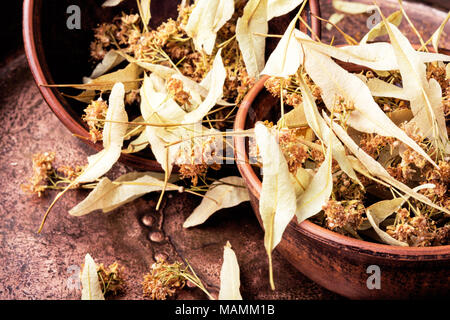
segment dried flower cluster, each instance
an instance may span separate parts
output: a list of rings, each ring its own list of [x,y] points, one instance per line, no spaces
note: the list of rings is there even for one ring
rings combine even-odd
[[[42,153],[37,153],[32,156],[32,167],[33,173],[28,182],[21,185],[21,189],[25,192],[31,194],[35,194],[39,197],[41,197],[47,189],[58,189],[62,188],[61,184],[66,185],[73,181],[81,174],[83,167],[78,166],[74,168],[74,167],[67,165],[63,165],[57,168],[54,167],[53,163],[55,159],[55,152],[44,152]]]
[[[107,267],[102,264],[97,265],[97,272],[101,288],[104,296],[112,295],[116,295],[124,291],[124,287],[125,283],[124,278],[124,274],[125,268],[120,266],[117,262],[115,262]]]
[[[97,100],[93,101],[85,108],[84,113],[82,120],[85,121],[88,126],[89,130],[90,140],[95,143],[102,140],[102,132],[104,124],[101,120],[105,119],[108,107],[108,103],[100,98]]]
[[[186,283],[186,279],[184,275],[187,269],[182,264],[177,262],[170,264],[163,260],[159,260],[152,265],[150,273],[144,275],[143,288],[143,295],[153,300],[165,300],[169,297],[172,297],[176,292],[184,287]]]
[[[43,153],[37,153],[32,156],[32,166],[33,174],[28,183],[21,186],[24,191],[32,194],[35,193],[40,197],[46,189],[48,184],[48,180],[50,175],[53,171],[53,162],[55,158],[55,152],[45,152]]]

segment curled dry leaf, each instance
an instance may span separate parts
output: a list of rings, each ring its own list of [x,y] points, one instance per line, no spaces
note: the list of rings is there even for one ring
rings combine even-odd
[[[135,153],[144,150],[149,144],[147,137],[147,131],[146,133],[144,128],[144,131],[141,132],[138,137],[131,141],[127,147],[127,149],[122,150],[122,153],[128,153],[126,154]]]
[[[386,97],[399,99],[404,100],[408,100],[408,97],[406,93],[402,88],[390,83],[384,81],[378,78],[367,79],[364,75],[358,75],[359,78],[365,82],[371,93],[375,97]]]
[[[139,66],[145,70],[149,71],[155,74],[164,79],[167,79],[176,74],[178,73],[175,69],[171,68],[161,65],[149,63],[148,62],[136,61],[135,64]]]
[[[360,44],[364,44],[375,39],[379,37],[387,34],[387,31],[384,24],[383,20],[376,25],[364,36],[360,42]],[[391,14],[386,20],[396,26],[399,26],[402,21],[403,15],[401,10],[398,10]]]
[[[343,47],[336,47],[314,41],[305,37],[305,34],[300,33],[301,37],[296,37],[300,42],[317,51],[342,61],[348,62],[364,66],[376,70],[388,71],[398,69],[398,66],[390,44],[382,42],[366,44],[342,46]]]
[[[214,213],[222,209],[236,206],[243,202],[250,200],[245,184],[242,178],[234,176],[223,178],[213,183],[205,195],[201,203],[186,220],[183,225],[184,228],[194,227],[203,223]]]
[[[104,296],[101,289],[100,284],[97,273],[97,266],[94,261],[92,257],[88,254],[86,254],[85,259],[84,266],[81,275],[82,295],[81,300],[105,300]]]
[[[340,22],[344,17],[345,19],[345,14],[339,13],[333,13],[328,20],[330,22],[326,24],[326,29],[329,31],[331,31],[333,27],[333,23],[335,25]]]
[[[125,110],[124,101],[125,89],[122,83],[116,83],[112,89],[109,99],[109,105],[103,131],[103,150],[96,154],[88,157],[88,165],[81,175],[76,179],[77,183],[84,183],[93,181],[102,176],[116,163],[120,156],[124,137],[129,124],[124,123],[128,121],[128,116]]]
[[[139,88],[140,84],[139,78],[142,73],[142,69],[137,65],[133,63],[130,63],[124,68],[114,72],[107,74],[101,76],[95,79],[84,79],[88,82],[83,84],[77,85],[68,85],[68,86],[79,89],[92,90],[107,91],[111,90],[115,83],[119,82],[123,83],[126,91],[134,90]]]
[[[301,127],[308,126],[308,124],[304,110],[303,103],[293,108],[294,109],[284,114],[279,120],[277,125],[281,127],[284,123],[284,126],[289,127]]]
[[[356,14],[369,13],[372,11],[376,10],[377,6],[375,5],[368,5],[363,3],[355,2],[343,1],[337,0],[333,0],[332,2],[333,6],[335,9],[345,13],[352,14]]]
[[[138,2],[139,6],[140,16],[145,27],[148,25],[151,18],[151,0],[140,0],[140,2]]]
[[[96,66],[92,73],[89,77],[89,81],[88,82],[93,79],[95,79],[103,75],[118,65],[125,60],[125,58],[114,50],[109,50],[106,54],[102,61]]]
[[[271,54],[261,74],[278,77],[287,77],[296,73],[301,63],[303,55],[301,45],[295,36],[295,33],[299,31],[294,28],[298,19],[296,16],[290,23],[281,39],[278,43],[276,48]]]
[[[372,216],[373,220],[377,226],[387,218],[403,206],[404,204],[409,198],[408,195],[404,197],[396,198],[388,200],[383,200],[375,203],[367,208],[370,212]],[[432,188],[436,186],[433,184],[426,184],[413,188],[413,192],[417,192],[423,189]],[[358,229],[361,230],[366,230],[372,227],[369,221],[364,221]]]
[[[183,82],[183,87],[185,91],[189,92],[192,98],[192,103],[196,106],[201,104],[201,98],[206,98],[211,88],[215,84],[212,80],[212,74],[213,72],[217,73],[217,69],[215,70],[211,69],[200,83],[198,83],[187,77],[180,74],[175,74],[171,77],[179,80]],[[234,106],[235,104],[226,101],[222,99],[219,99],[216,104],[223,106]]]
[[[154,177],[154,174],[150,172],[141,172],[143,173],[133,172],[122,176],[113,182],[106,177],[101,180],[96,187],[85,199],[69,211],[69,214],[76,216],[80,216],[88,214],[96,210],[101,210],[106,213],[111,211],[122,205],[130,202],[148,193],[163,190],[164,186],[164,182],[158,178]],[[180,187],[169,183],[166,187],[165,190],[169,191],[180,190]]]
[[[222,61],[221,52],[221,48],[217,53],[212,66],[210,80],[209,91],[203,102],[194,110],[190,112],[185,115],[182,122],[185,124],[189,124],[198,122],[202,120],[206,115],[217,103],[221,99],[223,95],[223,88],[226,77],[226,71]]]
[[[315,215],[321,211],[323,206],[328,202],[333,188],[332,169],[332,151],[333,147],[331,143],[329,143],[325,159],[314,176],[304,192],[297,200],[296,210],[295,214],[297,218],[298,224]]]
[[[384,71],[399,70],[399,65],[395,53],[394,47],[390,43],[382,42],[354,45],[349,45],[340,47],[336,47],[315,41],[305,34],[299,31],[295,35],[297,40],[315,50],[324,54],[345,62],[353,63],[359,65],[364,66],[377,71]],[[450,56],[440,54],[424,52],[416,52],[416,55],[422,63],[437,61],[450,61]]]
[[[260,151],[263,165],[263,172],[262,187],[259,204],[261,217],[265,232],[264,241],[266,250],[269,258],[270,276],[271,287],[274,288],[272,269],[272,263],[271,254],[273,249],[278,245],[287,226],[294,216],[296,209],[296,197],[294,185],[292,184],[291,177],[286,160],[274,135],[270,133],[268,128],[263,125],[260,121],[255,126],[255,132],[256,142]]]
[[[129,140],[130,138],[138,135],[144,131],[145,129],[145,125],[138,124],[144,122],[145,122],[143,117],[142,116],[138,116],[132,121],[128,125],[127,130],[125,136],[125,140]]]
[[[258,78],[259,74],[263,70],[265,61],[264,57],[265,51],[265,37],[257,35],[255,34],[267,34],[268,30],[267,13],[267,0],[249,0],[244,9],[243,16],[237,20],[236,31],[236,38],[238,42],[248,74],[251,77]]]
[[[379,201],[365,209],[369,211],[372,216],[373,220],[377,226],[382,222],[388,217],[401,208],[405,201],[405,199],[401,198],[393,198],[395,199]],[[358,229],[359,230],[366,230],[372,227],[372,224],[368,221],[364,221]]]
[[[149,76],[145,76],[143,84],[140,91],[141,99],[141,113],[146,122],[164,125],[165,124],[169,125],[173,123],[179,123],[186,113],[180,107],[172,98],[169,98],[168,94],[165,90],[163,79],[153,73]],[[145,131],[153,153],[156,159],[169,176],[171,173],[175,156],[178,150],[178,146],[166,148],[166,144],[178,141],[183,135],[183,127],[164,127],[146,126]]]
[[[227,242],[226,246],[224,246],[223,262],[220,274],[220,283],[219,300],[242,300],[242,297],[240,293],[240,272],[238,262],[234,251],[233,251],[229,242]]]
[[[332,152],[333,156],[339,164],[340,168],[353,180],[361,184],[347,158],[345,148],[337,138],[321,116],[319,112],[313,96],[310,90],[302,78],[300,81],[300,87],[304,101],[303,106],[306,119],[309,125],[319,139],[329,148],[332,146]]]
[[[102,7],[113,7],[118,5],[125,0],[106,0],[102,5]]]
[[[404,246],[402,247],[410,246],[407,243],[397,240],[381,229],[379,228],[379,224],[374,218],[372,215],[371,211],[368,209],[366,212],[367,217],[369,222],[377,234],[384,243],[395,246]]]
[[[450,10],[442,23],[434,33],[433,32],[432,39],[432,43],[434,48],[436,52],[438,52],[439,42],[445,26],[449,20],[450,18]]]
[[[217,33],[222,26],[231,18],[234,12],[234,0],[198,0],[196,3],[194,8],[185,27],[186,34],[192,38],[197,51],[204,51],[206,54],[211,55],[215,44]]]
[[[358,131],[370,133],[376,133],[382,136],[394,137],[401,141],[413,149],[434,165],[436,164],[425,151],[401,129],[394,124],[375,102],[369,89],[361,79],[347,71],[334,62],[331,58],[305,46],[306,59],[305,60],[305,67],[308,74],[313,80],[322,90],[322,98],[327,108],[332,112],[335,106],[336,99],[343,98],[347,103],[351,103],[354,109],[350,114],[348,118],[348,124]]]
[[[286,14],[290,12],[296,8],[302,3],[303,3],[303,0],[268,0],[267,7],[267,21],[269,21],[275,17],[278,17]]]
[[[438,82],[434,79],[427,80],[426,71],[426,66],[421,60],[417,53],[411,45],[406,37],[399,31],[397,27],[387,22],[386,27],[397,58],[402,79],[403,87],[411,105],[411,109],[414,115],[414,121],[423,134],[431,139],[435,146],[446,149],[449,153],[450,148],[442,105],[442,91]]]

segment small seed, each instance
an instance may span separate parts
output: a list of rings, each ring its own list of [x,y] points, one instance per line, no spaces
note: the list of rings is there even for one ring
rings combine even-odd
[[[155,218],[153,216],[147,215],[143,217],[142,218],[142,222],[145,226],[150,227],[155,223]]]
[[[157,232],[152,232],[149,234],[149,238],[151,241],[159,243],[160,242],[164,241],[165,238],[163,233],[159,231],[155,231]]]

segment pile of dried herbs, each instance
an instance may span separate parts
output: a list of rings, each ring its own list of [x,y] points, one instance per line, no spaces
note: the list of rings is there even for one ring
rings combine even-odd
[[[424,42],[420,36],[421,48],[414,48],[397,27],[406,15],[403,8],[385,19],[371,30],[359,43],[346,34],[349,45],[338,47],[322,43],[297,29],[296,25],[306,1],[258,0],[200,0],[190,6],[183,0],[176,20],[169,19],[154,30],[149,28],[150,1],[140,0],[138,14],[124,14],[96,28],[91,48],[91,58],[101,61],[84,84],[75,87],[85,90],[75,98],[88,103],[83,118],[89,127],[91,141],[102,141],[104,150],[88,158],[88,165],[61,182],[55,181],[51,154],[36,162],[35,176],[26,189],[41,194],[49,181],[51,188],[63,188],[49,208],[69,189],[82,186],[93,188],[88,197],[68,212],[76,217],[98,210],[108,212],[149,192],[163,191],[189,192],[203,197],[202,203],[185,222],[185,228],[201,224],[216,211],[248,201],[249,197],[242,178],[229,176],[216,181],[206,177],[207,169],[220,169],[228,136],[239,135],[250,136],[250,155],[263,170],[260,212],[265,231],[265,244],[270,264],[270,283],[273,288],[271,252],[281,240],[285,229],[295,216],[298,223],[308,219],[324,227],[348,236],[398,246],[433,246],[450,244],[450,201],[448,188],[450,176],[448,129],[450,98],[450,56],[429,52],[427,45],[430,41],[436,50],[446,20],[429,41]],[[267,91],[280,98],[281,118],[257,123],[254,128],[243,132],[223,132],[231,126],[237,105],[260,75],[270,75],[265,84]],[[149,146],[165,172],[164,176],[149,172],[131,172],[113,181],[104,176],[123,153],[137,152]],[[265,64],[264,52],[269,20],[292,10],[301,4],[301,8]],[[226,248],[225,252],[233,262],[223,264],[235,280],[228,282],[228,297],[239,297],[239,278],[234,253]],[[146,290],[149,296],[168,296],[176,289],[163,287],[165,292]],[[362,66],[361,72],[348,72],[340,62]],[[184,178],[191,179],[191,188],[181,187],[175,183]],[[387,34],[391,42],[373,42],[376,38]],[[158,285],[159,278],[150,274],[146,282]],[[343,1],[335,1],[341,11],[350,10]],[[131,120],[129,110],[138,108],[140,115]],[[184,286],[181,278],[174,282],[175,287]],[[175,165],[179,168],[180,175],[171,174]],[[121,2],[109,0],[104,5],[115,5]],[[125,62],[125,67],[116,71]]]
[[[163,260],[157,260],[151,267],[149,272],[143,276],[142,287],[143,296],[152,300],[165,300],[174,296],[177,292],[186,286],[197,287],[207,295],[209,299],[214,300],[215,298],[206,288],[200,279],[190,265],[185,266],[183,263],[177,262],[171,264]],[[85,259],[80,275],[80,279],[82,287],[82,300],[104,300],[110,296],[114,296],[126,292],[126,282],[124,274],[125,269],[116,262],[106,268],[101,264],[96,264],[93,258],[87,253]],[[223,300],[242,300],[240,292],[240,280],[239,267],[236,256],[229,242],[224,247],[223,260],[220,275],[220,287],[218,299]]]

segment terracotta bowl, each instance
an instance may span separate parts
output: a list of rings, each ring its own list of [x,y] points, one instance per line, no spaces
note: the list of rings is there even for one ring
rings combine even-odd
[[[82,77],[90,74],[94,66],[89,61],[89,45],[93,38],[92,29],[100,23],[109,21],[121,12],[137,12],[136,1],[129,0],[114,8],[102,8],[101,4],[106,0],[46,0],[23,0],[23,33],[26,55],[34,78],[45,100],[58,118],[75,135],[88,138],[88,129],[81,119],[85,104],[69,98],[64,97],[59,89],[44,86],[50,84],[76,84],[81,82]],[[150,23],[152,27],[156,27],[169,17],[176,18],[177,14],[176,8],[180,1],[174,0],[165,0],[163,1],[152,1],[151,6],[152,17]],[[120,161],[139,169],[161,171],[160,165],[155,161],[151,151],[147,150],[134,154],[122,154]],[[81,10],[81,30],[69,30],[67,26],[67,20],[71,14],[67,14],[67,8],[72,5],[78,5]],[[283,34],[294,13],[274,19],[269,23],[269,32],[275,34]],[[272,51],[276,44],[276,39],[270,37],[267,41],[266,57]],[[309,7],[304,16],[318,31],[319,21],[309,15]],[[317,0],[311,1],[311,7],[316,15],[320,14]],[[103,148],[101,143],[95,144],[87,140],[82,140],[99,151]],[[75,94],[79,92],[65,89],[63,92]]]
[[[321,227],[307,220],[300,224],[294,218],[288,226],[281,242],[276,248],[295,268],[320,285],[332,291],[352,299],[400,299],[438,297],[450,297],[450,245],[445,246],[421,248],[391,246],[359,240],[344,236]],[[264,82],[269,78],[265,76],[258,81],[245,98],[239,108],[234,127],[235,130],[253,128],[256,120],[275,119],[279,114],[279,100],[272,97],[264,88]],[[246,138],[240,137],[235,137],[235,156],[239,170],[249,190],[252,207],[262,227],[259,212],[259,201],[261,189],[261,182],[260,178],[249,163]],[[381,284],[380,289],[369,289],[367,285],[368,279],[374,271],[371,266],[379,267]]]

